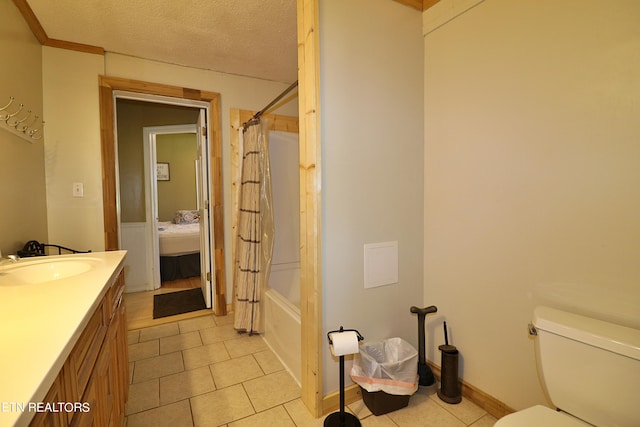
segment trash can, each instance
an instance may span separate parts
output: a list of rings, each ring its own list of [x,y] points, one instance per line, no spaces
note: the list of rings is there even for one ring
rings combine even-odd
[[[417,372],[418,352],[412,345],[398,337],[370,344],[362,344],[359,351],[359,356],[354,359],[351,371],[351,379],[361,387],[364,403],[374,415],[381,415],[407,406],[410,398],[418,389],[418,376]]]

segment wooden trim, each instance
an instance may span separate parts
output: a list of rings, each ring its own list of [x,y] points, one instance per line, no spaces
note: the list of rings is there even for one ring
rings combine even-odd
[[[243,124],[252,118],[256,112],[248,110],[230,109],[230,159],[232,199],[232,229],[231,233],[232,239],[232,269],[235,270],[236,262],[236,252],[238,212],[238,194],[241,176],[241,161],[242,155],[239,148],[239,136],[238,132]],[[299,133],[299,122],[298,117],[271,114],[267,114],[262,117],[269,119],[269,130],[295,133]],[[230,311],[234,311],[235,305],[235,299],[233,299]],[[235,282],[233,285],[233,293],[235,296]]]
[[[338,391],[324,396],[322,401],[323,415],[339,410],[340,404],[340,392]],[[345,387],[345,405],[350,404],[362,399],[362,392],[360,386],[356,384],[354,384]]]
[[[232,204],[231,208],[232,216],[232,222],[231,235],[232,247],[231,258],[232,256],[231,268],[233,272],[232,277],[232,295],[235,295],[236,252],[238,228],[238,224],[239,189],[241,177],[241,155],[239,145],[239,136],[237,131],[243,123],[240,118],[241,113],[239,109],[232,108],[230,111],[230,125],[231,129],[230,136],[230,161],[231,183],[231,194]],[[235,296],[232,300],[230,312],[235,312]]]
[[[103,48],[95,46],[72,42],[48,38],[43,44],[45,46],[64,49],[93,54],[104,55],[105,52]]]
[[[422,11],[422,0],[393,0],[404,5],[411,7],[420,11]]]
[[[425,11],[430,8],[434,5],[440,1],[441,0],[423,0],[422,9],[424,11]]]
[[[100,76],[99,93],[100,115],[101,145],[103,201],[104,234],[105,244],[105,250],[119,250],[118,233],[116,177],[115,140],[115,134],[114,130],[115,122],[115,108],[113,100],[113,90],[111,86],[103,83],[103,78]]]
[[[413,8],[420,11],[424,11],[436,4],[440,0],[393,0],[402,4]]]
[[[299,117],[271,114],[266,114],[261,117],[267,118],[269,121],[269,130],[295,133],[299,133]],[[239,121],[235,129],[237,129],[252,118],[256,113],[255,111],[245,110],[235,110],[239,113],[238,117]]]
[[[225,234],[224,225],[223,170],[221,122],[221,109],[220,94],[202,91],[200,97],[205,96],[209,104],[209,110],[208,125],[210,141],[210,153],[211,157],[210,166],[211,175],[209,184],[212,191],[213,199],[210,203],[210,214],[212,218],[212,227],[214,231],[213,251],[215,274],[214,292],[216,293],[216,305],[213,312],[217,315],[222,316],[227,314],[226,293],[226,278],[224,238]]]
[[[32,32],[41,45],[93,54],[104,55],[104,49],[100,47],[73,42],[54,39],[49,38],[41,24],[28,3],[27,0],[12,0],[21,13],[27,24],[30,28]]]
[[[319,62],[318,9],[319,0],[297,0],[298,80],[299,113],[300,125],[300,204],[301,285],[302,367],[302,401],[314,417],[319,417],[323,413],[323,391],[322,356],[323,349],[322,328],[321,221],[321,163]]]
[[[40,44],[44,45],[48,39],[48,37],[42,26],[29,5],[26,0],[12,0],[21,13],[32,32]]]
[[[215,263],[215,283],[216,303],[214,309],[215,315],[223,315],[227,314],[226,297],[226,283],[224,253],[224,214],[222,186],[222,152],[220,114],[220,94],[212,92],[120,78],[99,76],[99,87],[101,139],[105,246],[106,251],[119,249],[118,233],[116,189],[114,120],[115,114],[113,91],[118,90],[208,102],[209,108],[208,127],[209,127],[212,175],[210,179],[213,199],[209,204],[213,222],[214,240],[212,257]]]
[[[499,419],[511,413],[515,412],[515,410],[492,396],[480,390],[474,386],[460,379],[461,385],[461,392],[463,397],[469,400],[483,409],[488,413],[497,419]],[[441,367],[430,361],[427,361],[432,370],[433,373],[437,380],[440,381],[441,375]]]

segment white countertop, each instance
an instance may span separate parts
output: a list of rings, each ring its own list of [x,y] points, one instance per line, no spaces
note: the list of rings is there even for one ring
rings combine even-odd
[[[19,404],[27,408],[29,402],[41,402],[50,388],[97,305],[106,293],[108,285],[122,266],[126,251],[111,251],[91,253],[21,259],[18,263],[0,266],[0,301],[0,426],[26,425],[35,413],[21,412]],[[91,269],[74,276],[37,284],[7,283],[8,270],[17,266],[46,262],[69,257],[88,263]]]

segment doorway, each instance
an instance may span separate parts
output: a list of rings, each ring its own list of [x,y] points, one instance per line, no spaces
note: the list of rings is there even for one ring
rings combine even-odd
[[[170,282],[198,277],[201,281],[187,280],[201,288],[205,305],[211,309],[211,241],[208,237],[210,226],[207,202],[210,198],[209,181],[208,145],[204,134],[196,130],[206,128],[204,121],[206,106],[199,107],[191,102],[173,101],[176,105],[165,104],[167,100],[145,97],[141,100],[139,95],[118,91],[114,94],[116,99],[116,148],[117,154],[120,243],[120,248],[128,250],[130,255],[125,260],[125,277],[128,292],[149,291],[160,288],[162,282]],[[179,125],[151,126],[147,124],[184,123]]]
[[[208,200],[207,165],[199,154],[199,149],[202,144],[198,139],[197,124],[183,125],[143,127],[144,154],[145,188],[147,211],[147,222],[152,224],[151,231],[151,244],[147,246],[147,253],[152,261],[147,267],[147,282],[151,285],[148,289],[157,289],[170,282],[196,277],[200,278],[199,286],[205,288],[206,275],[211,271],[206,253],[210,253],[210,242],[207,238],[208,216],[202,213],[206,208],[204,201]],[[205,295],[205,300],[210,309],[210,295]],[[188,283],[195,283],[192,279]]]
[[[209,280],[210,305],[216,315],[226,315],[226,293],[224,261],[224,243],[221,168],[220,113],[220,95],[215,93],[175,87],[126,79],[112,78],[100,76],[100,92],[103,174],[103,195],[105,230],[105,249],[115,250],[121,247],[122,239],[120,220],[122,213],[120,201],[118,174],[118,156],[116,140],[116,97],[124,93],[138,100],[193,107],[199,110],[199,118],[207,125],[203,134],[208,142],[208,152],[202,152],[208,164],[207,173],[203,178],[210,185],[209,198],[203,201],[203,205],[207,207],[205,214],[208,218],[211,225],[204,234],[210,242],[211,250],[205,257],[212,264]]]

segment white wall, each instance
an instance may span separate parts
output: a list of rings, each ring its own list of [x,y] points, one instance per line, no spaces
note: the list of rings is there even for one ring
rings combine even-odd
[[[23,138],[12,132],[4,121],[0,121],[0,193],[0,250],[4,256],[17,253],[28,240],[47,241],[46,199],[44,165],[44,138],[36,141]],[[27,109],[43,118],[42,79],[42,65],[41,46],[22,17],[14,2],[2,1],[0,5],[0,85],[0,107],[7,106],[12,95],[15,99],[9,108],[0,114],[5,115],[18,111],[18,105],[22,103],[26,106],[16,118],[23,118]],[[41,129],[39,122],[36,128]]]
[[[417,346],[417,320],[409,311],[410,306],[421,304],[423,299],[422,270],[423,210],[423,82],[421,14],[410,8],[387,0],[322,0],[319,5],[322,171],[322,304],[324,333],[341,327],[358,329],[369,342],[399,336]],[[364,289],[363,270],[363,244],[398,240],[399,248],[399,283],[376,288]],[[331,357],[328,345],[323,345],[323,393],[327,394],[338,390],[338,360]]]
[[[45,163],[47,187],[47,205],[49,242],[79,250],[104,251],[104,232],[102,188],[98,75],[104,71],[104,56],[47,47],[43,47],[43,86],[44,112],[46,120]],[[72,185],[77,182],[84,183],[84,198],[73,197]]]
[[[640,169],[637,162],[640,157],[640,84],[640,2],[633,0],[606,2],[594,0],[487,0],[425,35],[425,225],[424,236],[425,302],[438,304],[440,317],[430,321],[448,320],[452,341],[461,351],[461,372],[463,379],[517,409],[545,401],[536,374],[533,342],[526,333],[535,305],[546,304],[640,328],[640,270],[637,263],[640,250]],[[431,343],[427,356],[439,363],[437,347],[443,339]],[[444,0],[431,12],[439,14],[452,6],[452,1]],[[428,10],[424,15],[425,28],[435,21]]]
[[[236,108],[260,110],[289,85],[262,80],[173,65],[108,53],[106,57],[45,47],[43,64],[44,74],[45,111],[47,116],[47,173],[49,217],[49,237],[57,243],[83,249],[104,250],[98,90],[98,75],[127,78],[221,93],[223,164],[227,299],[228,304],[232,299],[231,242],[231,197],[229,156],[230,108]],[[81,199],[72,199],[71,186],[73,182],[85,182],[85,197]],[[297,115],[297,103],[293,101],[278,110],[278,114]]]

